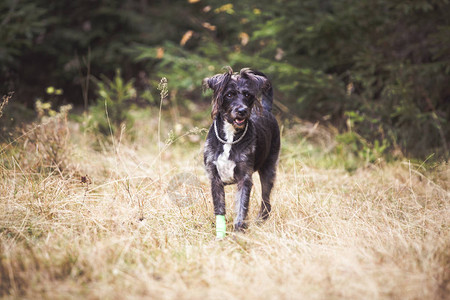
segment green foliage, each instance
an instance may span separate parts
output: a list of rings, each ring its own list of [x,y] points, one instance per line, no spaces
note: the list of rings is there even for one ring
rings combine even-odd
[[[347,171],[354,171],[362,164],[369,164],[374,163],[384,155],[386,150],[389,146],[389,142],[384,139],[381,143],[377,140],[372,144],[367,141],[355,132],[348,132],[339,135],[336,137],[337,145],[334,151],[343,161]]]
[[[23,50],[32,47],[34,43],[34,39],[41,35],[45,31],[45,27],[53,21],[44,17],[47,12],[45,8],[41,7],[34,1],[24,0],[26,1],[8,0],[0,2],[0,64],[2,73],[10,71],[10,68],[18,63],[17,59],[19,58]]]
[[[201,54],[195,54],[185,50],[170,42],[166,42],[160,47],[152,47],[138,46],[133,51],[136,55],[136,61],[140,62],[144,61],[150,65],[159,62],[157,70],[155,74],[158,78],[167,77],[172,89],[186,96],[195,91],[198,92],[203,78],[210,76],[216,72],[222,72],[221,67],[225,66],[225,61],[221,63],[209,60]]]
[[[92,75],[105,74],[112,77],[117,68],[121,67],[125,78],[135,77],[141,73],[146,77],[151,70],[144,70],[139,64],[133,63],[134,59],[129,51],[134,44],[156,45],[179,34],[180,27],[189,22],[185,0],[172,1],[156,5],[145,1],[121,1],[115,0],[106,2],[85,0],[77,1],[56,1],[50,2],[42,0],[26,1],[8,0],[0,3],[0,11],[0,93],[5,94],[10,91],[15,91],[17,96],[31,107],[35,98],[43,95],[43,87],[56,86],[63,88],[70,102],[80,103],[81,83],[85,81],[87,68]],[[172,13],[178,16],[175,21],[167,21],[173,17]],[[91,88],[90,95],[96,94]],[[147,82],[138,82],[144,86]]]
[[[116,74],[113,80],[111,80],[105,76],[101,76],[102,80],[95,80],[98,92],[98,98],[96,104],[91,109],[92,117],[90,126],[94,128],[104,135],[115,134],[119,132],[121,127],[131,128],[133,123],[133,118],[129,112],[130,100],[135,99],[137,95],[136,90],[133,85],[133,80],[125,82],[121,75],[120,70],[116,70]]]

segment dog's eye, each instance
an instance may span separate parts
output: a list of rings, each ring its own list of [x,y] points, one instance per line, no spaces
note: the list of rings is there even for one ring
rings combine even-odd
[[[243,92],[243,96],[246,98],[249,98],[251,95],[247,92]]]
[[[225,93],[225,97],[228,99],[232,98],[233,96],[234,95],[230,92],[226,94]]]

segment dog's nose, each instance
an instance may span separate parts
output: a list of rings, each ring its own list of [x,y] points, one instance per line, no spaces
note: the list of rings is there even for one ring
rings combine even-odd
[[[246,116],[248,111],[246,107],[241,107],[237,109],[237,114],[240,116]]]

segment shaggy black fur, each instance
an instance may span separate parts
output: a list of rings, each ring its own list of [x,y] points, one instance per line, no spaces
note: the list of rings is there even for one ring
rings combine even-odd
[[[209,130],[204,151],[204,161],[211,183],[211,189],[214,206],[214,214],[219,215],[225,215],[225,201],[224,184],[237,184],[235,230],[242,231],[247,227],[246,220],[249,204],[249,197],[253,185],[252,174],[258,170],[262,187],[262,200],[259,218],[263,220],[267,219],[271,210],[270,195],[274,183],[280,147],[280,134],[277,122],[271,112],[273,97],[273,90],[270,82],[264,74],[247,68],[235,74],[229,66],[226,72],[203,80],[204,86],[214,91],[211,115],[214,121]],[[216,134],[215,125],[219,138]]]

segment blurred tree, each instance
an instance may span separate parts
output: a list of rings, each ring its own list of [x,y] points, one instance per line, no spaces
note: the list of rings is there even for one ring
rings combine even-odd
[[[178,39],[179,31],[190,23],[189,4],[185,1],[144,1],[138,0],[117,1],[84,0],[78,1],[58,1],[50,2],[42,0],[8,0],[0,4],[0,19],[2,20],[0,30],[0,63],[2,70],[0,77],[1,92],[5,94],[11,90],[15,91],[15,97],[26,103],[34,103],[34,98],[43,94],[47,86],[54,86],[62,88],[68,101],[82,104],[82,85],[87,75],[88,66],[91,73],[96,76],[103,74],[113,77],[116,68],[120,67],[126,77],[138,77],[139,72],[148,73],[152,70],[145,70],[135,62],[129,52],[133,44],[157,45],[166,40]]]

